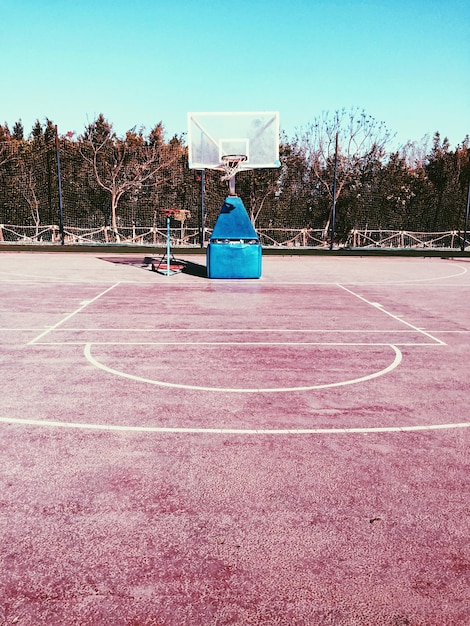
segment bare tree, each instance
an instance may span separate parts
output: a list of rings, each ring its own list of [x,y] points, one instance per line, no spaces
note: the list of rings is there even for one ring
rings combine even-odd
[[[32,163],[26,163],[24,160],[20,161],[18,181],[20,183],[21,193],[29,208],[35,227],[35,234],[37,239],[39,232],[40,219],[39,202],[37,194],[37,183],[34,170],[34,167]]]
[[[385,147],[393,137],[384,122],[379,122],[362,110],[355,107],[348,111],[344,109],[333,113],[325,112],[297,134],[296,143],[301,149],[315,179],[319,182],[330,199],[331,207],[324,229],[326,238],[332,217],[333,203],[338,200],[346,184],[360,184],[361,176],[372,161],[384,159]],[[335,157],[336,155],[336,168],[334,168]],[[336,169],[336,177],[334,177],[334,169]]]
[[[430,149],[431,140],[429,135],[425,135],[418,141],[408,141],[401,147],[399,153],[405,161],[410,170],[414,171],[423,169],[425,167]]]
[[[165,170],[181,156],[180,143],[177,142],[177,150],[174,144],[166,144],[163,137],[163,127],[161,123],[156,126],[146,139],[142,131],[129,130],[122,139],[116,135],[111,124],[100,114],[96,121],[89,125],[80,139],[81,144],[80,151],[84,159],[91,167],[96,181],[99,186],[110,194],[111,204],[111,225],[116,241],[120,241],[117,210],[119,202],[124,194],[137,191],[144,186],[155,186],[161,183]]]
[[[15,155],[11,144],[4,142],[0,142],[0,167],[1,167],[13,159]]]
[[[273,200],[279,187],[279,172],[273,168],[265,171],[259,170],[251,170],[242,173],[242,177],[240,180],[241,195],[249,201],[248,211],[252,225],[256,228],[260,215],[268,202]]]

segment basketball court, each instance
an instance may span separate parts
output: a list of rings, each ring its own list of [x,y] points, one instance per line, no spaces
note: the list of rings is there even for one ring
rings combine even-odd
[[[2,389],[0,444],[2,450],[0,624],[161,625],[214,625],[229,624],[441,626],[470,623],[469,477],[469,429],[470,265],[468,261],[419,258],[265,257],[260,280],[212,280],[204,277],[205,256],[182,259],[186,270],[173,276],[156,272],[140,257],[123,254],[4,253],[0,254],[0,326]]]

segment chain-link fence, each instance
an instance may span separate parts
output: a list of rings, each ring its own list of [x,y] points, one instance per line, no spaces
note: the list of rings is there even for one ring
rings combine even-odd
[[[155,246],[164,245],[166,238],[166,220],[163,210],[170,208],[183,210],[185,219],[171,222],[172,245],[186,247],[205,245],[227,192],[227,183],[221,181],[220,172],[191,170],[187,166],[187,150],[182,139],[155,143],[118,140],[101,144],[99,138],[76,139],[41,136],[21,141],[0,141],[0,242],[68,243],[129,243]],[[335,202],[335,245],[354,247],[416,247],[461,248],[466,236],[466,201],[470,173],[468,144],[453,152],[447,151],[440,161],[432,155],[420,164],[411,166],[398,154],[375,160],[344,180]],[[236,188],[259,235],[263,246],[286,247],[323,247],[331,245],[332,189],[333,163],[324,164],[321,177],[300,146],[284,141],[281,147],[281,168],[240,172],[236,178]]]

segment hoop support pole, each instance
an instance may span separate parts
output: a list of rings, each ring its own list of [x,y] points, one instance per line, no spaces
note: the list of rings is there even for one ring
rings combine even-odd
[[[170,219],[170,215],[167,215],[167,276],[170,276],[170,265],[171,245],[171,238]]]

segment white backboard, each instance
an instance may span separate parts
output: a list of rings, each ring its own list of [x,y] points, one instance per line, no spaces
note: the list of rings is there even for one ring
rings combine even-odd
[[[203,112],[195,113],[188,113],[188,155],[189,167],[193,169],[222,169],[222,157],[228,155],[243,155],[247,157],[246,161],[240,164],[240,170],[245,170],[263,168],[275,168],[280,166],[279,153],[279,112],[223,112],[215,113]]]

